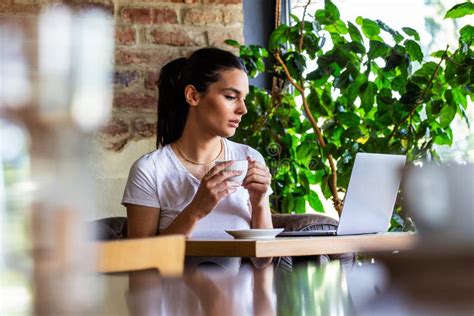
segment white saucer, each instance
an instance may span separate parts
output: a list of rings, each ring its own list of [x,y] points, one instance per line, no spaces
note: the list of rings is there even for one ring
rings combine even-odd
[[[254,229],[232,230],[226,230],[227,233],[231,235],[236,239],[274,239],[278,234],[284,230],[283,228],[279,228],[277,229]]]

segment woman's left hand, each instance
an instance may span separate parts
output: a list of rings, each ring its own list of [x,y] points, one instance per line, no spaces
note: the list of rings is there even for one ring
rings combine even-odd
[[[253,205],[257,205],[266,201],[265,198],[267,192],[270,187],[271,181],[271,175],[268,168],[264,165],[254,160],[247,156],[248,164],[248,171],[246,176],[243,182],[243,187],[248,190],[251,204]]]

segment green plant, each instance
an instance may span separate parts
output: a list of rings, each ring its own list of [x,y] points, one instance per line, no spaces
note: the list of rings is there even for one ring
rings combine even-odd
[[[450,123],[456,115],[462,116],[469,125],[466,109],[473,96],[474,57],[472,49],[474,27],[468,24],[459,31],[459,47],[454,50],[448,48],[431,54],[437,61],[427,60],[420,47],[417,30],[407,27],[398,32],[381,21],[358,17],[354,23],[341,21],[338,8],[329,0],[325,0],[324,8],[316,11],[309,21],[301,20],[294,16],[292,25],[281,25],[271,33],[268,49],[253,45],[246,46],[229,39],[226,43],[238,48],[251,77],[265,72],[277,79],[271,92],[252,86],[247,99],[248,112],[234,139],[257,148],[265,157],[273,175],[273,189],[272,208],[278,212],[305,213],[306,201],[314,210],[323,212],[324,208],[319,196],[312,189],[312,185],[319,185],[325,198],[332,199],[335,208],[340,212],[342,207],[340,196],[347,186],[356,152],[365,152],[406,154],[410,162],[431,156],[435,160],[439,159],[433,144],[451,145],[453,138]],[[473,14],[473,3],[467,2],[449,9],[445,18],[456,18]],[[403,225],[403,219],[396,214],[392,226]],[[380,36],[383,31],[391,36],[387,42]]]

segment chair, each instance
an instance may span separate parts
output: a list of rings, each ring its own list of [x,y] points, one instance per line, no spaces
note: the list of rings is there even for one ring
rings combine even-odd
[[[162,236],[147,238],[127,239],[108,241],[98,241],[92,242],[97,258],[96,271],[105,273],[141,270],[153,268],[158,269],[162,275],[171,276],[177,276],[182,275],[184,267],[185,249],[185,237],[182,235],[170,235],[168,236]]]

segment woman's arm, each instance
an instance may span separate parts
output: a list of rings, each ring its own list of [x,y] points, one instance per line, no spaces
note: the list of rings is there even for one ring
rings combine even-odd
[[[159,228],[159,219],[160,209],[131,204],[127,204],[127,208],[128,238],[138,238],[151,237],[157,235]],[[192,232],[200,217],[193,215],[194,212],[188,206],[179,214],[167,228],[160,232],[160,235],[183,234],[187,236],[191,235]]]
[[[128,238],[138,238],[151,237],[157,235],[158,232],[160,208],[147,207],[138,205],[130,204],[126,204],[127,212]]]
[[[230,194],[236,191],[240,184],[233,181],[226,181],[230,178],[240,174],[242,171],[226,171],[225,169],[233,163],[230,161],[215,166],[204,176],[198,189],[190,204],[181,211],[166,229],[160,232],[160,235],[181,234],[190,237],[194,229],[199,220],[208,215],[215,207],[220,200]],[[128,226],[130,238],[147,237],[156,235],[158,231],[159,225],[158,226],[160,210],[159,208],[148,207],[131,204],[126,204],[127,208]]]
[[[191,205],[189,205],[173,220],[169,226],[160,233],[162,235],[179,234],[183,234],[187,237],[191,236],[192,233],[195,227],[198,222],[202,217],[198,215],[199,213],[193,210]]]
[[[259,228],[272,229],[273,227],[271,216],[271,213],[269,205],[269,200],[266,196],[267,204],[258,205],[254,206],[250,201],[249,205],[251,213],[251,228]],[[250,257],[250,259],[256,268],[261,269],[267,267],[272,261],[274,257],[258,258],[254,257]]]
[[[249,167],[248,172],[243,184],[245,188],[249,191],[249,205],[251,213],[251,228],[264,228],[269,229],[273,228],[269,199],[267,193],[269,189],[271,181],[271,174],[266,166],[254,160],[249,157]],[[251,260],[256,268],[262,268],[270,264],[273,258],[270,257],[266,258],[253,258],[252,256]]]
[[[251,219],[251,228],[263,228],[272,229],[273,227],[271,216],[270,204],[268,196],[265,197],[263,202],[257,203],[250,203],[250,208],[252,216]]]

